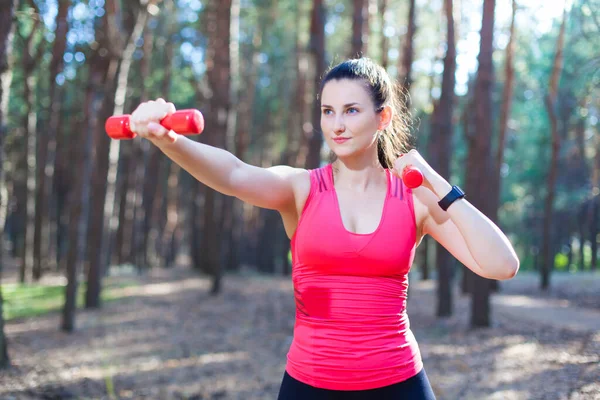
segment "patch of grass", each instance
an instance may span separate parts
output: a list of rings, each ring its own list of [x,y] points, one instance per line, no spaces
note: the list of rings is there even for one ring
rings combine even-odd
[[[65,299],[65,285],[45,285],[32,283],[34,284],[2,284],[2,290],[4,319],[8,321],[13,319],[43,315],[52,312],[62,310]],[[115,283],[104,286],[101,295],[102,302],[109,302],[124,297],[118,289],[126,287],[137,286],[135,282],[129,282],[125,283]],[[82,308],[85,303],[85,298],[86,284],[80,284],[77,291],[77,307]]]

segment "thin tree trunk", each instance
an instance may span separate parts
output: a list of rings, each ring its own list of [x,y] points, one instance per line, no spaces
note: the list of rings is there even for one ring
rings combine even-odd
[[[35,37],[41,22],[36,18],[29,33],[26,37],[17,30],[25,42],[25,49],[22,54],[22,65],[24,85],[25,113],[23,124],[25,128],[25,142],[26,150],[23,158],[26,162],[26,185],[24,235],[24,244],[21,255],[22,259],[21,281],[24,282],[26,278],[26,271],[31,271],[34,280],[39,280],[42,271],[34,268],[35,198],[36,175],[37,123],[37,113],[35,109],[36,100],[35,89],[37,80],[34,71],[39,64],[43,53],[43,43],[35,47]]]
[[[547,176],[547,190],[544,210],[543,233],[541,279],[540,286],[542,290],[548,290],[550,283],[550,275],[554,263],[552,255],[551,246],[552,217],[555,193],[555,188],[558,169],[558,160],[561,141],[559,130],[557,112],[557,104],[559,81],[563,66],[563,53],[567,16],[566,7],[563,13],[563,19],[557,40],[556,49],[549,85],[549,91],[545,97],[545,104],[549,116],[551,127],[551,157],[548,175]]]
[[[504,158],[505,140],[508,129],[508,121],[510,117],[510,112],[512,104],[514,89],[514,61],[515,35],[515,20],[517,8],[516,0],[512,0],[512,13],[509,37],[509,42],[506,48],[505,77],[503,96],[500,117],[498,139],[495,158],[495,166],[492,170],[492,181],[490,184],[490,200],[492,203],[490,206],[490,219],[499,226],[498,215],[502,190],[501,172]],[[499,291],[499,281],[493,279],[490,288],[495,291]]]
[[[430,279],[430,271],[429,266],[430,262],[429,255],[429,247],[430,241],[427,236],[422,239],[421,243],[418,248],[420,263],[421,261],[421,269],[420,267],[421,275],[421,279],[425,281]]]
[[[487,215],[491,214],[490,205],[489,177],[492,172],[491,151],[492,123],[492,90],[494,79],[494,74],[492,57],[493,53],[494,15],[495,7],[495,0],[484,0],[479,59],[479,64],[475,86],[475,122],[476,134],[469,150],[469,157],[475,165],[475,170],[469,170],[467,174],[472,174],[471,183],[477,185],[467,188],[471,201],[483,214]],[[471,327],[490,327],[491,311],[489,298],[490,292],[490,280],[474,274],[473,279],[471,310]]]
[[[136,264],[145,269],[149,267],[148,261],[149,245],[149,237],[152,230],[153,212],[155,201],[159,201],[163,198],[162,194],[158,195],[161,184],[160,175],[161,162],[165,158],[163,153],[155,146],[148,145],[145,157],[148,161],[144,173],[144,178],[142,184],[142,195],[141,208],[142,212],[137,226],[142,228],[136,232],[136,242],[138,246],[136,253]],[[146,101],[148,98],[147,82],[150,75],[150,68],[153,50],[153,34],[151,30],[146,28],[144,35],[143,57],[140,62],[141,66],[141,79],[143,86],[141,101]]]
[[[589,225],[591,219],[589,211],[591,207],[591,203],[594,199],[593,198],[583,203],[582,203],[578,210],[577,217],[577,223],[579,238],[578,265],[578,270],[582,271],[585,270],[585,257],[586,233],[586,229]]]
[[[600,189],[600,132],[596,131],[595,138],[596,149],[596,153],[593,164],[592,175],[592,185],[594,192],[598,193]],[[598,219],[594,220],[589,223],[597,225],[596,226],[594,231],[598,232]],[[597,250],[597,243],[596,236],[595,236],[592,244],[592,248]],[[596,271],[597,267],[596,262],[591,264],[591,270]],[[592,201],[598,201],[597,198]],[[583,241],[581,245],[583,246]]]
[[[366,45],[368,41],[368,6],[369,0],[353,0],[353,14],[352,37],[352,43],[350,58],[359,58],[364,54],[366,54]]]
[[[385,35],[386,25],[386,16],[388,4],[388,0],[380,0],[379,7],[380,20],[381,30],[381,64],[383,68],[387,70],[389,63],[389,54],[388,56],[389,48],[389,38]]]
[[[236,139],[241,82],[240,57],[240,0],[231,0],[230,31],[231,34],[229,47],[230,55],[230,73],[231,77],[230,88],[230,102],[227,126],[227,149],[237,157],[242,160],[242,156],[237,147],[238,142]],[[234,240],[234,231],[237,223],[236,210],[240,204],[231,196],[225,196],[223,200],[223,212],[221,213],[222,229],[220,242],[223,244],[224,253],[221,258],[225,267],[229,267],[232,261],[233,255],[237,253],[237,247],[239,242]]]
[[[409,7],[407,31],[406,35],[404,37],[402,52],[402,56],[399,61],[398,72],[398,79],[401,84],[403,84],[407,92],[409,92],[412,84],[412,67],[414,55],[414,38],[417,26],[415,17],[416,11],[416,0],[409,0]]]
[[[166,190],[162,195],[161,208],[156,210],[159,216],[156,228],[162,233],[157,235],[157,252],[158,262],[166,267],[170,266],[171,262],[175,257],[177,242],[175,241],[178,223],[183,207],[179,207],[178,189],[179,179],[181,168],[170,160],[163,156],[162,167],[165,169],[167,177],[166,184]],[[172,77],[173,46],[164,46],[164,78],[162,82],[160,93],[166,98],[170,98]],[[172,23],[175,5],[173,0],[169,0],[165,5],[166,15],[163,21],[168,27],[166,39],[159,36],[158,40],[167,43],[171,41],[174,34],[174,30],[175,24]]]
[[[461,118],[464,135],[469,151],[476,148],[476,131],[474,117],[471,111],[475,108],[474,91],[474,82],[472,79],[469,84],[467,99]],[[477,170],[478,166],[475,157],[468,156],[466,159],[465,176],[465,187],[466,191],[477,190],[477,177],[473,172]],[[463,295],[470,294],[475,274],[464,265],[461,269],[462,274],[461,279],[461,292]]]
[[[90,181],[92,173],[92,152],[94,131],[87,127],[95,125],[96,109],[92,108],[96,104],[93,100],[95,90],[92,83],[87,83],[84,110],[84,117],[76,123],[76,131],[80,131],[78,146],[79,152],[75,152],[77,158],[73,163],[77,166],[76,173],[72,174],[75,181],[69,197],[69,212],[68,239],[69,247],[66,262],[66,270],[67,285],[65,289],[65,301],[62,312],[61,329],[67,332],[72,332],[75,328],[76,301],[77,297],[79,271],[83,268],[82,264],[84,260],[86,247],[84,240],[87,234],[90,202]],[[89,65],[88,69],[91,73],[93,67]]]
[[[512,0],[512,14],[508,45],[506,48],[505,79],[499,126],[498,144],[496,149],[495,166],[493,170],[493,182],[491,186],[494,195],[489,195],[494,203],[491,207],[492,213],[489,218],[496,223],[498,222],[498,209],[500,204],[501,182],[501,171],[504,158],[505,140],[508,129],[508,124],[513,97],[514,89],[514,61],[515,35],[515,20],[517,7],[516,0]]]
[[[319,90],[321,79],[326,69],[325,52],[325,24],[326,18],[325,7],[322,0],[313,0],[313,6],[311,16],[311,37],[309,45],[309,52],[313,55],[314,77],[314,88],[315,92]],[[310,131],[308,151],[305,168],[311,169],[318,168],[321,162],[321,149],[323,141],[322,135],[320,129],[320,101],[314,100],[312,108],[312,128]]]
[[[64,63],[63,58],[66,46],[68,27],[67,16],[70,0],[59,0],[58,5],[58,12],[56,18],[55,40],[52,50],[52,59],[50,65],[50,83],[49,87],[50,109],[50,118],[48,130],[40,132],[40,142],[37,160],[37,182],[35,208],[35,221],[33,245],[34,249],[34,279],[40,279],[43,267],[48,265],[48,255],[46,251],[48,247],[49,229],[48,206],[50,202],[51,186],[53,179],[53,169],[49,167],[54,165],[56,146],[56,139],[62,104],[61,90],[56,83],[56,76],[62,72]]]
[[[12,51],[14,32],[14,27],[13,20],[16,7],[16,0],[2,2],[0,6],[0,244],[4,242],[4,230],[6,218],[8,197],[5,189],[4,168],[4,140],[6,136],[6,127],[5,117],[8,106],[9,93],[11,80],[9,77],[11,66],[9,63]],[[0,370],[10,366],[10,358],[9,360],[7,341],[4,329],[4,322],[2,288],[0,284]],[[4,246],[0,245],[0,282],[1,284],[4,262]]]
[[[447,49],[444,61],[441,96],[435,108],[430,142],[432,146],[431,157],[432,166],[438,173],[450,180],[450,159],[453,131],[453,118],[455,91],[456,52],[453,10],[453,0],[445,0],[444,4],[447,21]],[[436,263],[438,275],[437,284],[437,290],[438,298],[436,314],[439,318],[452,315],[453,304],[451,287],[453,259],[450,253],[438,243],[436,249]]]
[[[118,75],[120,60],[122,56],[123,41],[118,39],[123,36],[121,31],[114,31],[117,26],[113,22],[121,12],[117,0],[108,0],[105,6],[106,12],[102,18],[102,25],[97,31],[98,50],[93,54],[90,80],[95,89],[102,92],[96,123],[91,128],[94,133],[94,146],[95,152],[92,183],[90,226],[88,242],[88,250],[89,264],[87,280],[88,284],[86,295],[86,308],[96,308],[100,306],[101,277],[106,269],[109,249],[107,235],[110,228],[109,221],[113,211],[114,199],[114,186],[116,179],[116,164],[119,151],[119,141],[109,139],[104,129],[104,123],[106,119],[115,113],[118,97],[124,97],[124,93],[117,92],[118,86],[124,78],[122,72]]]
[[[595,271],[597,267],[598,253],[598,245],[597,238],[598,230],[599,204],[598,197],[594,198],[590,205],[592,209],[590,223],[590,234],[591,256],[591,270]]]
[[[207,66],[206,74],[209,86],[213,95],[206,113],[207,125],[213,129],[202,135],[208,145],[222,148],[226,146],[225,136],[226,138],[230,103],[230,82],[231,60],[229,47],[231,34],[231,12],[232,0],[214,0],[208,5],[209,23],[215,24],[215,29],[209,33],[209,43],[206,57],[214,61]],[[215,295],[220,292],[222,272],[221,263],[221,250],[222,226],[218,223],[222,220],[221,212],[225,212],[223,208],[223,196],[217,194],[215,190],[207,188],[204,201],[203,230],[207,234],[203,235],[202,250],[199,260],[199,268],[211,276],[212,282],[211,294]],[[193,237],[191,243],[199,243]]]
[[[305,166],[307,161],[308,148],[307,144],[311,134],[307,127],[311,125],[310,111],[312,108],[312,102],[308,104],[306,94],[308,78],[310,58],[306,50],[308,47],[303,39],[305,36],[302,32],[302,22],[309,17],[308,13],[304,13],[297,3],[297,15],[295,27],[296,31],[295,39],[296,37],[295,52],[296,56],[295,65],[296,72],[295,87],[295,108],[297,112],[292,114],[292,126],[295,132],[290,143],[290,152],[295,155],[291,161],[294,166]]]

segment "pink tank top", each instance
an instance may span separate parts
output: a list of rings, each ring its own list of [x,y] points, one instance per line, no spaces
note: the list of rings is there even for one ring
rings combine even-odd
[[[386,170],[388,184],[382,217],[376,230],[369,234],[358,234],[347,231],[343,224],[333,183],[332,165],[310,171],[311,188],[295,233],[291,240],[292,262],[292,275],[296,304],[296,316],[293,339],[287,358],[286,370],[293,378],[315,387],[336,390],[363,390],[381,387],[403,381],[417,374],[423,366],[418,346],[411,330],[406,310],[408,275],[415,253],[416,228],[411,189],[405,187],[400,179]]]

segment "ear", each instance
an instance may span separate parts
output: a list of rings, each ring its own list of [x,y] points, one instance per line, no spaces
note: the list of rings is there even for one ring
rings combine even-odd
[[[379,121],[378,130],[382,131],[386,129],[390,125],[392,120],[393,112],[392,108],[388,105],[387,105],[383,107],[383,108],[379,113]]]

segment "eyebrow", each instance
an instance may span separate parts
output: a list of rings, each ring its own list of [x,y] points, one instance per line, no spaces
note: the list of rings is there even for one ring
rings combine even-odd
[[[360,103],[354,102],[353,103],[349,103],[344,105],[343,108],[346,108],[351,106],[360,105]],[[333,108],[332,106],[324,104],[322,104],[321,107],[324,108]]]

